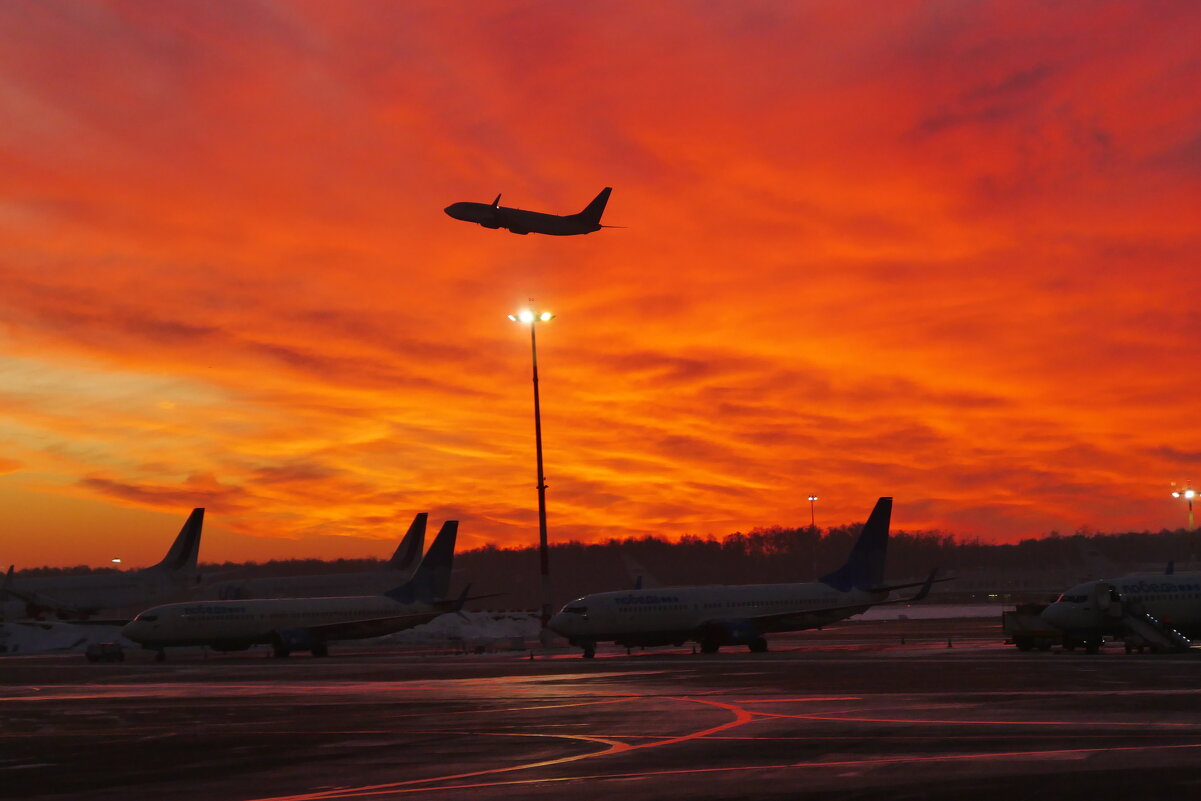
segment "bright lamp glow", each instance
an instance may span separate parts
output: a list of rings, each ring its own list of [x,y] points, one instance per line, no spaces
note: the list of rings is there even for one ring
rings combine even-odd
[[[527,310],[523,310],[518,314],[520,321],[526,323],[530,323],[534,321],[535,317],[532,311]]]
[[[515,322],[518,321],[518,318],[512,314],[508,314],[510,315],[507,315],[508,319]]]
[[[807,497],[809,501],[813,502],[819,499],[817,495],[811,495]]]
[[[553,319],[554,315],[548,312],[543,312],[540,316],[540,320],[545,321],[543,322]]]

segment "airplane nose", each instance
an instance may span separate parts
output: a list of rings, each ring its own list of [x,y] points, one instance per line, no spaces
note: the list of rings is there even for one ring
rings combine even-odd
[[[565,630],[565,625],[567,616],[561,613],[559,613],[552,616],[547,623],[548,628],[557,633],[563,635],[567,635],[569,632]]]
[[[1062,630],[1069,631],[1079,627],[1081,615],[1076,605],[1063,602],[1056,602],[1044,609],[1040,616],[1047,623]]]

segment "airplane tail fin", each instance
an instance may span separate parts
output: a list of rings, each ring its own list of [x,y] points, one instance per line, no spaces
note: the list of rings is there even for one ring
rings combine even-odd
[[[844,565],[833,572],[821,577],[820,581],[837,590],[845,592],[853,589],[870,590],[882,585],[892,506],[892,497],[880,497]]]
[[[449,591],[458,521],[446,521],[431,546],[422,559],[408,582],[383,594],[402,603],[431,603],[446,596]]]
[[[590,223],[599,226],[601,217],[603,213],[612,190],[612,187],[605,187],[588,205],[583,211],[576,215],[581,221]]]
[[[205,508],[195,508],[187,519],[165,557],[154,568],[172,571],[195,571],[197,566],[198,553],[202,531]]]
[[[404,571],[411,569],[419,560],[423,550],[428,514],[424,512],[416,514],[407,532],[391,558],[385,566],[386,569]]]

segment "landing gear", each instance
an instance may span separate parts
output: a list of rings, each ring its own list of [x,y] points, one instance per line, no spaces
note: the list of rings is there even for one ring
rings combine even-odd
[[[719,651],[720,645],[715,641],[708,640],[706,641],[702,641],[700,645],[701,652],[707,654],[716,653]]]
[[[156,651],[154,659],[157,662],[164,662],[166,657],[165,650],[161,649]]]
[[[313,646],[311,652],[314,657],[326,657],[329,655],[327,643],[320,643]]]
[[[768,644],[765,638],[762,637],[758,637],[748,643],[749,650],[754,653],[762,653],[768,651]]]
[[[273,638],[272,647],[272,657],[278,659],[287,658],[290,654],[290,650],[279,637]]]
[[[583,651],[582,658],[587,659],[591,659],[595,658],[595,643],[583,643],[581,644]]]

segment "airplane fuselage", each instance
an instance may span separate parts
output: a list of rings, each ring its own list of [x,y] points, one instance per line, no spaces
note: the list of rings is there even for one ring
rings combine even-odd
[[[83,575],[38,576],[30,579],[19,578],[12,581],[12,592],[21,594],[25,599],[6,603],[5,607],[21,605],[28,616],[36,616],[42,612],[69,620],[82,620],[99,615],[130,618],[149,606],[186,598],[196,589],[198,577],[196,573],[148,568],[129,573],[95,573]]]
[[[889,595],[861,590],[842,592],[820,582],[777,584],[678,587],[659,589],[612,591],[585,596],[566,605],[549,623],[551,629],[577,643],[615,642],[624,645],[656,645],[709,640],[717,644],[735,644],[755,639],[766,633],[798,630],[822,626],[860,613]]]
[[[577,215],[555,215],[475,202],[459,202],[446,207],[445,213],[455,219],[476,223],[487,228],[505,228],[513,233],[523,235],[533,233],[557,236],[564,236],[585,234],[600,230],[602,225],[579,219]]]
[[[148,648],[159,649],[167,647],[201,645],[231,649],[272,642],[274,635],[281,631],[318,629],[322,640],[356,639],[387,635],[428,621],[444,612],[430,604],[397,602],[385,596],[354,596],[337,598],[265,599],[256,600],[188,602],[164,605],[145,611],[124,627],[121,635]]]
[[[502,206],[499,203],[500,195],[490,204],[474,202],[460,202],[452,204],[444,209],[445,213],[452,218],[477,224],[490,229],[504,228],[515,234],[523,235],[534,233],[555,236],[568,236],[585,234],[597,231],[604,227],[600,221],[612,189],[606,186],[580,213],[568,215],[555,215]]]
[[[1087,582],[1076,586],[1066,591],[1042,613],[1043,619],[1064,631],[1083,636],[1097,635],[1105,628],[1109,605],[1114,603],[1109,592],[1110,588],[1116,590],[1126,602],[1136,602],[1148,613],[1170,625],[1192,640],[1201,639],[1201,573],[1175,573],[1130,575],[1110,580]]]

